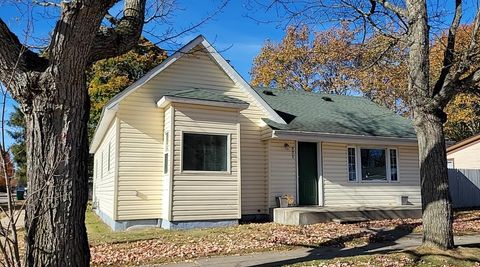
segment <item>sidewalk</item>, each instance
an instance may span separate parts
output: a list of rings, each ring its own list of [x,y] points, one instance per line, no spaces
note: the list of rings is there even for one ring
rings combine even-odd
[[[370,254],[411,249],[421,245],[422,236],[418,234],[410,234],[393,242],[381,243],[373,243],[363,247],[355,248],[336,248],[332,247],[318,248],[300,248],[288,251],[269,252],[259,253],[241,256],[223,256],[208,258],[203,258],[195,260],[191,262],[177,263],[162,265],[145,265],[148,266],[177,267],[208,266],[215,266],[213,267],[228,266],[244,267],[247,266],[276,266],[288,264],[292,264],[309,261],[317,259],[331,259],[337,257],[345,257],[359,255],[366,255]],[[460,246],[465,245],[480,244],[480,235],[472,235],[468,236],[455,236],[455,244]]]

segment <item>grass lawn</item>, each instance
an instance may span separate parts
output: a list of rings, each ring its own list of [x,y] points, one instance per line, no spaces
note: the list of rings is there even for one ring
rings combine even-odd
[[[387,266],[394,267],[431,267],[435,266],[448,267],[461,267],[480,266],[480,248],[468,248],[460,247],[454,250],[447,252],[418,247],[418,249],[410,251],[396,252],[384,254],[376,254],[364,256],[358,256],[339,258],[327,260],[318,260],[291,265],[292,267],[307,266],[332,267],[357,266],[374,266],[383,267]]]
[[[404,219],[373,221],[364,223],[343,225],[335,223],[325,223],[303,226],[290,226],[271,223],[255,223],[229,227],[208,229],[180,230],[145,229],[137,230],[113,232],[89,209],[86,215],[86,224],[91,248],[93,265],[133,265],[147,263],[159,263],[181,261],[210,256],[221,255],[237,255],[255,252],[292,249],[299,246],[347,248],[364,246],[376,242],[387,242],[395,239],[390,233],[398,232],[405,233],[421,231],[421,220]],[[447,255],[441,257],[434,253],[419,250],[414,252],[406,252],[383,255],[361,256],[308,263],[306,266],[350,266],[365,262],[364,266],[444,266],[472,266],[472,261],[465,261],[465,265],[458,265],[455,258]],[[480,211],[457,213],[454,225],[456,234],[463,234],[480,233]],[[480,255],[480,248],[462,248],[451,255],[465,255],[466,259],[473,259],[477,260]],[[374,231],[380,227],[385,231],[379,234]],[[465,259],[457,259],[462,263]]]

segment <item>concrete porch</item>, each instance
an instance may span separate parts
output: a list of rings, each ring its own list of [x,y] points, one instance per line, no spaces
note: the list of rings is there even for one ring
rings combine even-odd
[[[342,219],[356,217],[371,220],[407,218],[421,218],[422,215],[421,206],[397,206],[375,207],[331,207],[321,207],[315,206],[313,207],[299,207],[277,208],[273,208],[273,220],[277,223],[291,225],[305,225],[326,222],[330,222],[335,219]]]

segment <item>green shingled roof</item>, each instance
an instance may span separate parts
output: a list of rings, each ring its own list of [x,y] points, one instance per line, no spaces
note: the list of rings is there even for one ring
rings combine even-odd
[[[235,98],[229,97],[213,90],[209,90],[201,89],[194,88],[194,89],[181,90],[177,91],[173,91],[164,95],[166,96],[177,97],[181,98],[201,100],[210,101],[230,103],[239,104],[249,104],[246,102]]]
[[[289,90],[280,90],[268,88],[255,88],[260,96],[289,124],[278,124],[268,119],[264,119],[267,124],[272,128],[278,130],[287,130],[294,131],[315,132],[333,134],[347,134],[365,136],[374,136],[408,138],[415,138],[416,136],[411,121],[385,108],[380,106],[365,98],[361,97],[301,92]]]

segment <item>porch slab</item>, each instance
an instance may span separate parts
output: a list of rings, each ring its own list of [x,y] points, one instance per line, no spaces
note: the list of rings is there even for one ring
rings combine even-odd
[[[299,207],[277,208],[273,209],[273,219],[275,223],[290,225],[306,225],[325,222],[330,222],[333,220],[341,220],[345,218],[359,217],[373,220],[407,218],[421,218],[422,215],[421,206],[399,206],[377,207],[329,207]]]

